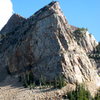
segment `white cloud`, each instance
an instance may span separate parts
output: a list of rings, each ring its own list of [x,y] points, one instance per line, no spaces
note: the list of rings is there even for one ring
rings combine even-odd
[[[11,0],[0,0],[0,31],[2,29],[5,24],[6,24],[8,20],[11,16],[13,12],[13,9]]]

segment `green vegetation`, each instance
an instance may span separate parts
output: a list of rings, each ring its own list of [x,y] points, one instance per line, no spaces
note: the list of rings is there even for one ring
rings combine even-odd
[[[98,92],[94,98],[94,100],[100,100],[100,90],[99,88]]]
[[[58,88],[61,89],[62,87],[66,86],[66,82],[63,76],[62,75],[58,75],[58,77],[57,77],[51,82],[52,81],[47,81],[46,77],[42,75],[41,76],[39,80],[38,81],[34,79],[33,74],[31,71],[29,72],[27,72],[23,74],[24,75],[19,77],[19,81],[22,81],[24,87],[27,88],[33,89],[38,86],[41,88],[48,88],[46,87],[52,88],[50,87],[54,88]]]
[[[76,89],[75,90],[68,93],[66,98],[64,95],[64,99],[75,100],[100,100],[100,90],[93,99],[93,97],[92,97],[89,91],[85,89],[84,85],[76,85]]]
[[[66,86],[66,82],[62,75],[60,75],[56,78],[55,79],[53,85],[54,83],[53,87],[54,85],[54,88],[59,88],[60,89],[65,86]]]
[[[73,32],[79,35],[80,34],[83,32],[81,31],[88,31],[88,29],[86,28],[79,28]],[[81,35],[80,35],[80,36],[81,36]]]
[[[57,88],[61,89],[62,87],[66,86],[66,82],[63,76],[62,75],[58,75],[58,77],[57,77],[51,82],[52,81],[48,81],[45,79],[47,78],[42,75],[41,76],[39,80],[37,81],[34,79],[33,74],[31,71],[29,72],[27,72],[23,74],[23,75],[19,77],[19,81],[22,81],[24,87],[27,88],[33,89],[37,86],[39,86],[41,88],[47,88],[48,87]]]
[[[36,86],[39,86],[40,88],[41,89],[49,87],[49,88],[53,87],[51,88],[57,88],[61,89],[63,87],[67,85],[65,80],[63,76],[61,75],[57,75],[59,76],[55,78],[53,82],[49,81],[49,82],[46,81],[46,77],[45,77],[41,75],[41,76],[38,82],[34,80],[33,73],[31,71],[26,73],[25,72],[24,76],[19,78],[21,82],[22,81],[23,82],[23,86],[26,88],[34,89]],[[93,98],[88,90],[86,90],[85,86],[81,84],[81,85],[76,84],[76,89],[68,93],[67,92],[67,97],[65,96],[63,96],[64,99],[75,100],[100,100],[100,89],[98,92],[94,98]]]
[[[85,35],[86,31],[88,31],[88,29],[86,28],[79,28],[73,32],[73,34],[75,38],[75,39],[80,46],[80,41]]]
[[[88,31],[88,29],[86,28],[81,27],[83,28],[78,28],[77,31]]]
[[[45,77],[41,75],[40,79],[39,80],[39,84],[40,88],[45,88],[49,86],[49,83],[46,82],[46,77]]]
[[[33,73],[32,72],[28,72],[23,75],[23,79],[21,79],[23,83],[23,86],[26,88],[27,87],[31,88],[29,89],[35,88],[35,84],[33,76]]]
[[[92,97],[91,96],[89,92],[90,91],[85,90],[84,86],[82,85],[77,85],[76,88],[76,90],[69,93],[68,92],[68,96],[69,100],[91,100]]]

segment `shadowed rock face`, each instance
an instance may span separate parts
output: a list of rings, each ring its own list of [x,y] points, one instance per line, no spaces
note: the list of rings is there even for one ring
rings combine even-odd
[[[0,32],[0,34],[6,34],[17,30],[18,28],[18,26],[19,28],[26,19],[17,14],[13,14],[7,23]]]
[[[68,23],[61,10],[58,2],[53,2],[41,9],[29,18],[22,23],[24,24],[19,25],[19,28],[9,34],[5,34],[7,35],[0,41],[0,67],[6,69],[7,67],[11,74],[18,74],[26,71],[27,70],[32,70],[34,76],[37,80],[39,79],[41,75],[45,76],[47,80],[54,80],[54,78],[61,74],[63,74],[66,79],[67,82],[71,83],[80,82],[78,83],[94,81],[95,84],[100,82],[97,73],[95,69],[95,65],[93,64],[92,64],[85,51],[80,45],[78,45],[76,40],[72,33],[72,28]],[[9,33],[9,30],[5,32]],[[9,25],[5,26],[8,27],[8,26]]]

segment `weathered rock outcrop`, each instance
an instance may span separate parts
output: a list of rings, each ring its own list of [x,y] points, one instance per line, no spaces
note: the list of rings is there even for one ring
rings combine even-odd
[[[92,82],[92,81],[97,85],[95,86],[100,85],[99,77],[98,77],[95,66],[92,64],[84,49],[79,45],[77,43],[73,34],[72,33],[71,27],[66,20],[59,6],[59,2],[53,2],[41,9],[25,21],[24,22],[21,26],[10,34],[9,34],[0,41],[0,68],[6,70],[6,68],[8,69],[11,74],[18,74],[26,71],[27,70],[32,70],[34,78],[37,80],[39,79],[41,75],[45,76],[47,80],[52,81],[54,80],[54,78],[61,74],[63,74],[67,82],[71,83],[80,82],[78,83],[87,82]],[[87,34],[88,33],[86,33],[83,40],[81,40],[89,43],[90,40]],[[93,47],[88,47],[89,51]],[[0,70],[0,73],[2,73],[2,70]],[[87,45],[83,47],[86,48]],[[8,27],[9,25],[5,26]]]
[[[75,39],[80,46],[83,47],[84,50],[88,53],[94,50],[95,48],[98,44],[98,43],[95,39],[93,35],[89,33],[87,29],[83,28],[79,28],[75,29],[75,27],[73,28],[72,26],[72,29],[74,29],[73,36],[74,34]]]
[[[3,35],[17,30],[24,22],[26,19],[17,14],[13,14],[7,23],[0,32],[0,34],[4,34]]]
[[[98,44],[91,53],[88,54],[90,58],[90,59],[95,60],[98,72],[99,76],[100,74],[100,41]]]

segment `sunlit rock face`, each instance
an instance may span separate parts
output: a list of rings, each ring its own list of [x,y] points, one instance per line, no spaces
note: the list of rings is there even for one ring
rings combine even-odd
[[[93,35],[88,32],[89,31],[85,29],[81,29],[80,28],[76,29],[73,33],[73,37],[74,35],[76,42],[77,40],[78,45],[80,45],[86,52],[87,53],[92,52],[98,44],[98,43],[95,39]]]
[[[94,60],[96,63],[98,73],[100,76],[100,41],[98,44],[91,53],[88,53],[90,59]]]
[[[34,78],[37,80],[39,79],[41,75],[46,77],[47,82],[48,81],[52,81],[59,75],[63,74],[67,82],[72,83],[74,83],[73,84],[77,82],[81,83],[86,82],[93,82],[96,84],[95,89],[97,86],[97,81],[99,85],[100,83],[99,78],[96,71],[96,67],[90,60],[86,53],[87,51],[92,49],[92,45],[88,44],[89,46],[90,47],[84,46],[83,42],[85,41],[85,42],[89,43],[90,39],[92,42],[92,39],[88,37],[87,32],[85,34],[84,39],[82,39],[82,41],[81,45],[79,45],[73,34],[73,32],[72,28],[68,23],[68,22],[63,14],[61,10],[58,2],[53,2],[41,9],[29,18],[23,20],[23,17],[22,20],[22,24],[16,24],[19,26],[16,30],[14,27],[11,29],[7,28],[8,32],[6,31],[6,36],[2,37],[1,41],[0,42],[0,68],[4,70],[8,69],[8,71],[12,74],[19,74],[23,73],[27,70],[31,70],[33,73]],[[9,25],[5,26],[9,28]],[[3,31],[7,29],[5,28]],[[2,70],[0,70],[1,74]],[[1,33],[3,34],[2,30]],[[86,49],[86,50],[83,49],[87,48]],[[9,32],[10,29],[10,34]]]

